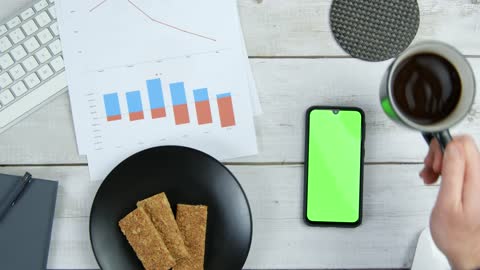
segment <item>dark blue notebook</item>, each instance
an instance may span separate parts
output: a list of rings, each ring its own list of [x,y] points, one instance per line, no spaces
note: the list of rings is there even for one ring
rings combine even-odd
[[[38,179],[34,178],[32,182],[28,185],[16,204],[12,207],[0,222],[0,269],[25,270],[41,270],[46,269],[53,219],[54,216],[58,182]],[[0,174],[0,204],[12,189],[16,181],[18,181],[23,177]]]

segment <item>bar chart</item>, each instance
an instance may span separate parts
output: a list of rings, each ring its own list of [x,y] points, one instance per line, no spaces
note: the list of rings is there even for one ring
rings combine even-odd
[[[118,94],[116,93],[111,93],[113,94],[108,94],[104,95],[104,100],[105,110],[106,108],[107,121],[115,121],[120,120],[122,119],[119,101]]]
[[[166,112],[161,83],[160,79],[154,79],[152,80],[148,80],[147,82],[148,96],[150,101],[150,105],[151,113],[153,119],[159,118],[166,117]]]
[[[208,124],[212,123],[212,119],[211,108],[208,94],[208,90],[205,88],[201,89],[197,89],[193,91],[197,116],[197,121],[199,125]]]
[[[144,119],[144,115],[143,108],[140,91],[131,91],[133,92],[128,92],[127,91],[126,96],[128,107],[129,117],[130,121],[135,121]]]
[[[172,100],[175,122],[177,125],[186,124],[190,122],[189,118],[189,114],[184,84],[183,82],[177,82],[179,83],[174,83],[170,84],[170,91]]]
[[[200,88],[186,89],[184,82],[176,82],[168,84],[169,92],[169,98],[166,95],[160,78],[146,80],[146,93],[142,96],[142,90],[127,91],[123,94],[120,92],[109,93],[103,95],[103,102],[105,109],[106,121],[111,122],[123,120],[131,122],[145,120],[145,112],[150,113],[152,120],[172,117],[175,125],[181,125],[194,124],[190,117],[196,116],[196,124],[203,126],[215,124],[217,118],[218,125],[223,128],[231,127],[236,125],[233,97],[230,92],[210,94],[208,88]],[[216,108],[218,112],[218,117],[214,117],[214,111]],[[122,108],[127,107],[123,109],[127,113],[122,113]]]
[[[217,97],[217,101],[218,105],[221,124],[222,127],[227,127],[236,125],[235,124],[235,120],[233,108],[232,98],[230,93],[226,93],[222,94],[218,94]]]

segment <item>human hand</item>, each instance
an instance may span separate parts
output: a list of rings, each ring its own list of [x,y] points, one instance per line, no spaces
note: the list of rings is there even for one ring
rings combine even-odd
[[[455,139],[449,143],[443,155],[437,140],[432,140],[429,152],[425,160],[425,166],[420,175],[426,184],[434,184],[442,174],[442,180],[437,199],[430,218],[430,227],[433,240],[441,251],[447,256],[453,269],[458,270],[471,270],[480,268],[480,154],[472,137],[464,136]]]

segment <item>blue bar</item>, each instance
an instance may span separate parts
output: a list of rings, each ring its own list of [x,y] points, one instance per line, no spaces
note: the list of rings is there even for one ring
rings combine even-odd
[[[223,94],[218,94],[217,97],[217,99],[226,98],[227,97],[231,97],[231,94],[229,93],[221,93]]]
[[[170,90],[172,98],[172,102],[173,106],[186,104],[187,102],[185,92],[184,83],[182,82],[177,82],[179,83],[174,83],[170,84]]]
[[[200,102],[209,100],[208,93],[208,92],[207,88],[203,88],[201,89],[197,89],[193,91],[194,94],[194,98],[195,102]]]
[[[106,111],[107,116],[116,116],[121,114],[118,95],[117,93],[112,93],[110,94],[106,94],[102,97],[104,97],[104,103]]]
[[[126,95],[129,113],[131,113],[143,111],[143,108],[142,104],[140,91],[133,91],[131,92],[127,92]]]
[[[150,104],[150,108],[153,109],[164,108],[165,106],[162,89],[160,79],[153,79],[151,80],[147,80],[148,96],[149,96]]]

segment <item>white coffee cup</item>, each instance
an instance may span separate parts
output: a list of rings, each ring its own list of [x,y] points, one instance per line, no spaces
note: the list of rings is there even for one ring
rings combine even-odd
[[[452,139],[448,129],[460,122],[467,115],[471,108],[475,98],[475,80],[473,71],[469,63],[463,55],[453,47],[444,43],[436,41],[424,41],[412,46],[408,48],[391,63],[383,77],[380,89],[380,100],[382,108],[389,117],[396,122],[408,127],[422,132],[425,138],[428,142],[434,137],[438,140],[443,150]],[[393,93],[393,76],[403,61],[415,55],[426,53],[436,54],[451,63],[457,71],[461,82],[461,88],[460,98],[455,108],[445,117],[437,122],[429,124],[420,124],[412,120],[400,110],[395,100]]]

